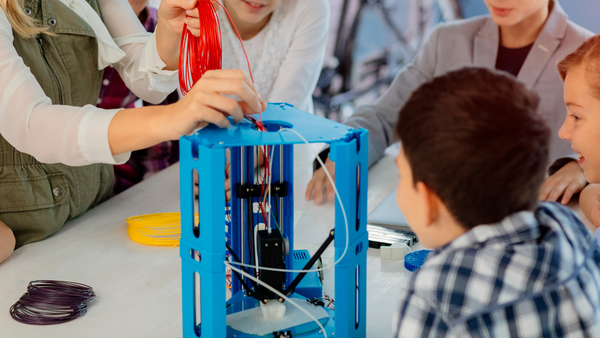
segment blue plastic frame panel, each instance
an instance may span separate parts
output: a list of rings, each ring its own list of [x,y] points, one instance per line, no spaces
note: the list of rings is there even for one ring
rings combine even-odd
[[[335,203],[335,258],[339,260],[347,244],[347,252],[335,267],[335,286],[336,302],[335,321],[332,314],[326,328],[329,337],[366,337],[366,252],[368,248],[368,238],[366,228],[366,206],[368,179],[368,136],[365,130],[359,130],[300,111],[287,104],[268,104],[267,110],[260,117],[269,132],[259,132],[251,123],[245,122],[223,129],[210,125],[194,134],[180,138],[180,169],[182,228],[180,255],[182,260],[183,334],[185,338],[201,337],[228,338],[226,326],[225,245],[224,227],[225,177],[226,149],[231,153],[230,179],[234,188],[243,178],[254,177],[254,146],[274,146],[272,182],[288,182],[288,194],[283,198],[283,236],[289,240],[289,254],[285,260],[287,267],[294,267],[293,204],[294,187],[293,168],[293,144],[304,144],[303,140],[291,131],[279,131],[281,127],[295,130],[312,143],[329,143],[331,147],[330,157],[336,162],[336,183],[348,220],[348,245],[346,241],[346,229],[339,201]],[[250,256],[249,245],[243,245],[242,224],[248,225],[248,211],[247,202],[238,198],[236,189],[232,189],[231,217],[231,239],[232,249],[246,257]],[[237,280],[233,279],[232,288],[233,300],[239,300],[246,296]],[[199,274],[201,314],[196,313],[196,290],[195,272]],[[194,185],[192,173],[195,169],[199,174],[199,195],[196,203],[193,193]],[[323,336],[318,330],[297,336],[308,338]],[[194,229],[194,202],[199,214],[199,226]],[[285,287],[291,283],[294,274],[287,272]],[[197,325],[196,317],[201,317],[201,325]],[[284,158],[279,157],[282,146]],[[242,153],[246,164],[241,164]]]
[[[286,103],[267,104],[267,110],[260,115],[252,115],[258,120],[261,116],[267,130],[274,131],[281,127],[293,129],[299,133],[311,143],[317,143],[322,142],[329,143],[342,140],[348,141],[354,137],[354,129],[348,126],[301,111]],[[221,128],[211,124],[190,136],[183,136],[181,140],[188,140],[196,145],[203,144],[215,147],[231,147],[265,145],[296,144],[304,144],[304,141],[292,132],[260,132],[249,122],[245,121],[238,124],[232,124],[227,128]]]

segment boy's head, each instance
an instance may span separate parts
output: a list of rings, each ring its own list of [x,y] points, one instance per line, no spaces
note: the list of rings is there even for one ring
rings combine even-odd
[[[587,40],[574,52],[558,63],[558,70],[565,83],[565,102],[567,106],[567,116],[564,123],[559,132],[560,137],[571,142],[573,150],[578,154],[579,158],[578,162],[583,169],[586,180],[591,183],[600,183],[600,34]]]
[[[474,226],[499,222],[508,215],[520,211],[533,209],[536,204],[540,187],[544,179],[548,158],[550,130],[537,113],[539,97],[509,76],[479,68],[465,68],[434,79],[418,88],[412,95],[402,109],[396,131],[402,143],[402,149],[397,160],[400,177],[397,200],[411,227],[426,247],[436,248],[449,242]]]
[[[537,15],[546,16],[548,15],[549,4],[551,0],[484,0],[487,7],[494,22],[500,26],[505,26],[509,27],[524,23],[529,19]]]

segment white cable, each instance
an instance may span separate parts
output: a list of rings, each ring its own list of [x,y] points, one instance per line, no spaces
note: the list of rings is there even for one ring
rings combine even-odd
[[[273,292],[284,299],[288,302],[296,307],[303,312],[312,320],[316,323],[322,331],[324,337],[327,338],[327,333],[325,329],[321,323],[311,314],[305,309],[300,306],[289,298],[272,287],[266,283],[246,273],[242,270],[235,267],[228,261],[224,261],[225,265],[229,266],[231,269],[261,285]]]
[[[296,131],[288,128],[283,128],[279,130],[279,132],[286,131],[291,131],[298,135],[309,147],[324,170],[326,175],[333,187],[336,196],[340,205],[343,214],[345,225],[345,234],[346,240],[344,250],[342,254],[338,260],[334,262],[331,266],[325,266],[325,267],[307,270],[297,270],[281,269],[265,267],[261,267],[262,270],[281,272],[296,272],[294,273],[311,272],[324,271],[332,268],[342,260],[347,252],[348,247],[349,243],[349,229],[347,217],[342,201],[333,179],[322,160],[320,158],[315,150],[311,147],[309,142],[300,134]],[[243,264],[244,263],[231,262],[237,266],[250,267],[254,267],[253,265]]]
[[[257,237],[258,229],[259,225],[257,224],[254,228],[254,244],[255,262],[255,272],[257,276],[259,272],[258,250],[257,241]]]

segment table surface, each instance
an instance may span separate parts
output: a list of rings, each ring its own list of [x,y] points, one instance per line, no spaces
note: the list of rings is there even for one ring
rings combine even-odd
[[[43,241],[27,245],[15,251],[10,259],[0,265],[0,337],[81,337],[163,337],[181,337],[181,269],[178,249],[140,245],[129,240],[125,218],[141,214],[179,211],[179,165],[174,165],[93,209],[81,217],[66,224],[58,233]],[[11,318],[8,310],[26,290],[26,286],[31,280],[50,279],[74,281],[93,286],[98,298],[91,303],[87,315],[69,323],[47,326],[22,325]],[[392,319],[396,309],[398,286],[410,276],[400,261],[380,261],[379,250],[368,249],[367,298],[367,331],[369,337],[387,337],[391,335]],[[295,239],[296,249],[307,249],[313,253],[320,243],[315,242],[314,238],[325,238],[334,221],[332,201],[320,206],[304,200],[304,189],[312,174],[311,164],[314,157],[308,146],[299,145],[295,147]],[[385,157],[369,171],[368,208],[369,212],[386,197],[396,186],[398,178],[394,165],[395,149],[390,149]],[[325,275],[325,291],[333,294],[331,273]],[[324,254],[325,262],[334,255],[331,250]]]
[[[138,337],[181,337],[181,269],[178,249],[140,245],[129,240],[125,218],[141,214],[179,211],[179,165],[174,165],[95,208],[79,218],[68,223],[55,235],[43,241],[27,245],[15,251],[11,258],[0,265],[0,337],[62,337]],[[98,298],[91,303],[87,314],[83,317],[65,324],[46,326],[22,325],[11,318],[8,310],[26,290],[26,286],[31,280],[50,279],[74,281],[93,286]],[[379,250],[369,249],[367,253],[367,337],[390,337],[392,332],[392,319],[397,309],[399,286],[410,278],[410,272],[404,269],[402,261],[379,260]],[[295,249],[307,249],[313,253],[320,243],[315,242],[314,238],[325,238],[333,225],[333,202],[320,205],[304,201],[304,189],[312,174],[311,164],[314,157],[308,146],[295,146]],[[398,178],[394,165],[395,149],[389,148],[385,157],[369,170],[368,208],[369,212],[383,200],[397,186]],[[325,273],[324,291],[333,295],[333,269]],[[333,250],[324,252],[325,265],[333,260]]]

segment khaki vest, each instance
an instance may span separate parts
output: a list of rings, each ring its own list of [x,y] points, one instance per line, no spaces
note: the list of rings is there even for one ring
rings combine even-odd
[[[98,164],[79,167],[72,167],[61,164],[42,164],[31,156],[17,151],[0,134],[0,219],[13,231],[16,238],[16,249],[25,244],[41,240],[57,232],[67,221],[79,216],[88,210],[111,196],[114,178],[112,165]],[[76,14],[57,0],[24,0],[25,13],[35,18],[39,24],[49,29],[55,36],[41,34],[37,39],[23,39],[14,33],[14,46],[53,104],[80,106],[97,103],[103,73],[97,69],[97,43],[92,28]],[[99,13],[97,0],[88,0],[92,7]]]

